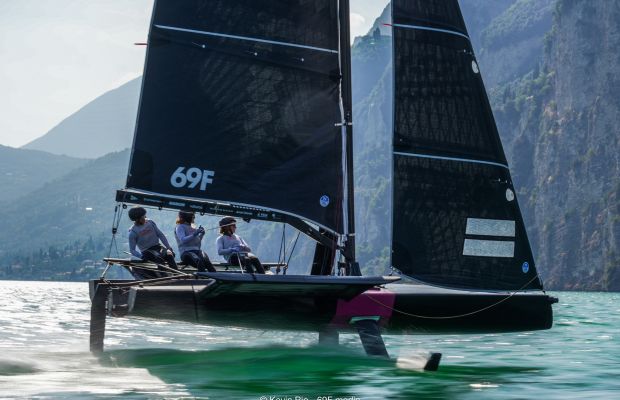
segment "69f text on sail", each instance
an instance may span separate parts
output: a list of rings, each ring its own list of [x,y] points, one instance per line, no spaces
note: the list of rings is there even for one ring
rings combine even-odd
[[[396,27],[410,29],[424,30],[445,33],[455,35],[462,37],[470,41],[470,38],[466,35],[462,33],[455,31],[445,29],[428,27],[424,26],[415,25],[397,24],[393,24],[390,26]]]
[[[194,33],[203,35],[221,37],[225,38],[249,41],[293,47],[326,52],[338,54],[337,50],[328,49],[311,46],[297,44],[278,41],[234,35],[212,32],[195,30],[183,28],[160,25],[156,25],[154,26],[161,29],[170,30],[190,33]]]

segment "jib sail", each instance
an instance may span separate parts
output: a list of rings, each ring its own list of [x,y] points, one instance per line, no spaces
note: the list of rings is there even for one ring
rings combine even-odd
[[[457,0],[392,0],[394,59],[393,210],[392,265],[405,274],[427,283],[458,288],[512,290],[541,288],[530,247],[503,150],[479,70]]]
[[[341,90],[339,17],[338,0],[236,0],[157,0],[154,6],[138,116],[126,192],[159,194],[165,198],[194,199],[231,204],[299,217],[335,232],[343,232],[344,171],[343,156],[343,111]]]

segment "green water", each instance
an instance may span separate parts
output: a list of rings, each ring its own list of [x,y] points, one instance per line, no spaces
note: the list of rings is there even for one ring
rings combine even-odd
[[[207,399],[381,399],[584,399],[620,399],[620,293],[553,293],[561,299],[555,306],[555,326],[549,331],[491,335],[408,336],[384,336],[391,358],[410,358],[421,351],[437,351],[445,354],[439,371],[431,373],[403,369],[398,362],[366,358],[356,335],[341,335],[341,347],[328,349],[316,347],[317,334],[233,329],[132,318],[108,319],[104,356],[94,357],[88,351],[90,307],[86,283],[0,282],[0,398],[107,398],[152,399],[202,398]]]

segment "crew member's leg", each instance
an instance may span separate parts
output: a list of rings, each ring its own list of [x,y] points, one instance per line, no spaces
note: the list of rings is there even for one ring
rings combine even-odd
[[[239,266],[239,267],[244,269],[245,271],[249,273],[253,273],[254,272],[251,265],[248,261],[246,257],[241,256],[240,258],[238,254],[232,254],[229,259],[229,263],[232,265]]]
[[[255,272],[261,274],[265,274],[265,272],[264,268],[257,257],[253,255],[248,255],[247,257],[250,263],[254,268]]]
[[[199,271],[197,272],[205,272],[205,269],[203,264],[197,254],[192,251],[186,251],[181,255],[181,259],[185,264],[190,265],[194,267]]]
[[[210,260],[207,254],[203,251],[199,251],[199,253],[201,256],[205,268],[210,272],[216,272],[216,270]]]
[[[145,260],[154,262],[158,264],[162,264],[167,263],[169,267],[173,269],[178,270],[176,262],[173,255],[167,253],[167,249],[160,245],[151,247],[143,252],[143,257]]]
[[[160,246],[161,252],[164,256],[165,260],[166,260],[169,267],[175,270],[178,270],[178,267],[176,263],[175,259],[173,255],[168,253],[167,249],[162,246]]]
[[[186,263],[195,267],[199,272],[203,272],[207,271],[212,272],[216,272],[216,271],[209,259],[204,252],[197,250],[191,250],[183,253],[181,257],[182,261]]]

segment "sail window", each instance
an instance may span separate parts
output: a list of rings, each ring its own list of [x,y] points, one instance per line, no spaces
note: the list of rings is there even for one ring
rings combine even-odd
[[[476,240],[472,239],[464,239],[463,255],[468,256],[493,257],[512,258],[514,255],[514,251],[515,243],[511,241]]]
[[[515,221],[491,219],[487,219],[467,218],[466,233],[468,235],[494,236],[507,237],[515,237]]]
[[[476,62],[477,61],[472,60],[471,64],[473,72],[477,74],[480,72],[478,65]]]
[[[509,188],[507,189],[506,190],[506,200],[510,202],[514,200],[515,199],[515,195],[513,191]]]

